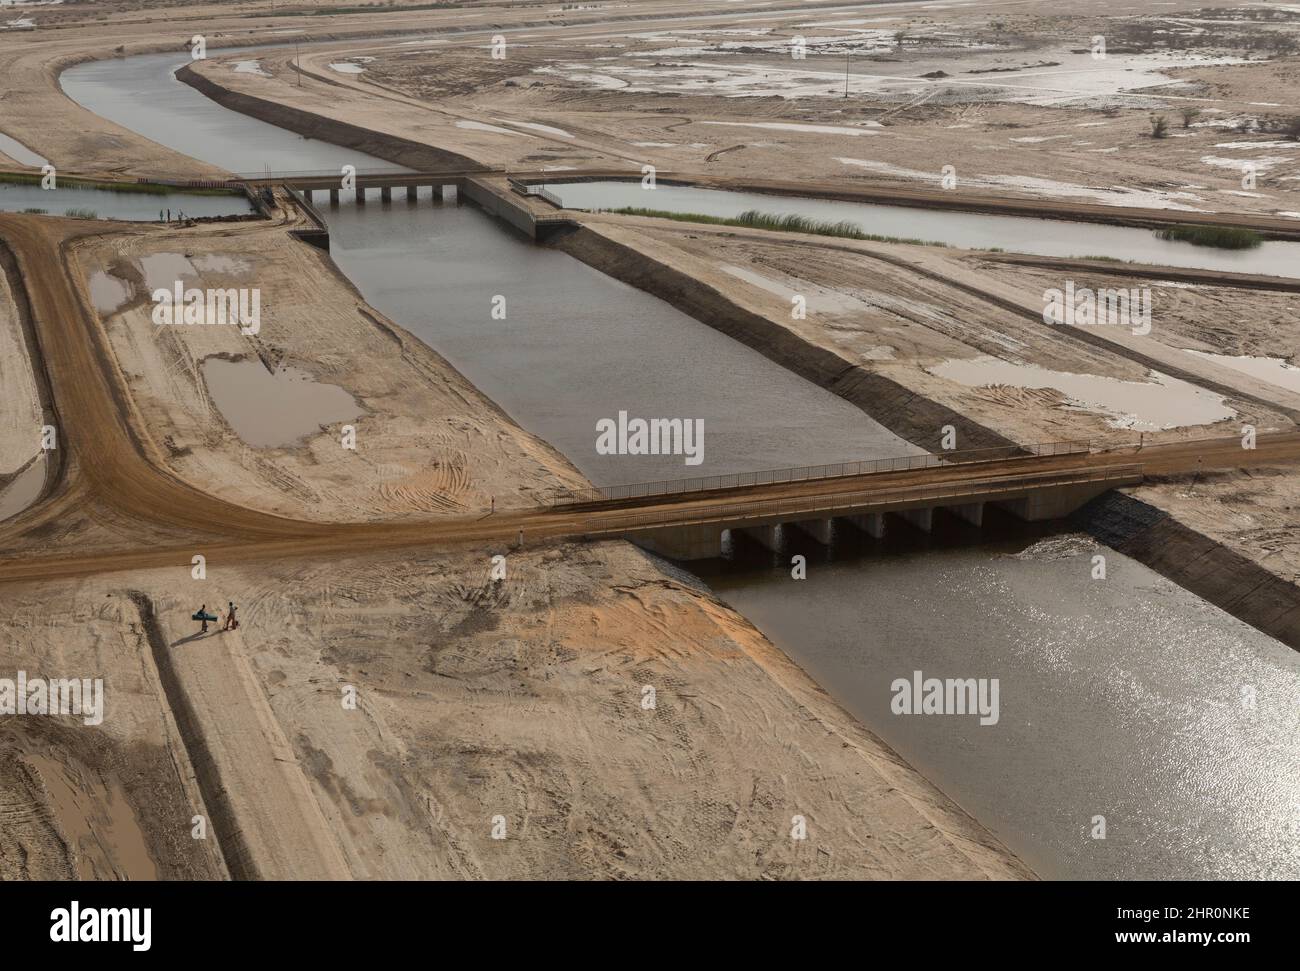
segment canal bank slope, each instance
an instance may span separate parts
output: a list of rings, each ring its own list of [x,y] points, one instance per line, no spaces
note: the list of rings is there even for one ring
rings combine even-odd
[[[5,727],[0,741],[14,785],[5,787],[6,823],[0,830],[0,862],[7,877],[163,877],[489,879],[693,878],[1020,879],[1032,876],[996,840],[845,713],[749,624],[693,581],[655,564],[626,543],[509,550],[504,580],[492,578],[492,550],[272,564],[216,570],[197,586],[186,568],[108,575],[85,581],[9,585],[5,596],[15,611],[1,621],[8,665],[48,675],[73,673],[106,679],[107,714],[102,731],[68,718]],[[191,618],[196,598],[239,605],[240,630],[201,635]],[[96,855],[108,836],[136,854],[129,863]],[[27,752],[67,793],[33,775]],[[203,817],[205,839],[192,838],[193,817]],[[184,768],[180,780],[155,774],[174,765]],[[175,750],[159,762],[160,743]]]
[[[189,566],[72,583],[14,586],[59,636],[80,617],[77,597],[128,600],[134,609],[125,630],[146,636],[162,688],[156,706],[173,713],[197,783],[175,816],[207,819],[231,875],[270,877],[666,877],[1025,878],[1032,875],[974,821],[845,714],[736,613],[627,543],[512,549],[506,547],[418,558],[308,559],[235,568],[214,559],[206,580],[197,586]],[[321,268],[317,251],[288,237],[290,225],[244,224],[164,231],[133,226],[82,268],[114,275],[138,302],[150,268],[188,278],[185,266],[226,278],[244,258],[279,285],[301,276],[316,283],[267,302],[266,339],[294,340],[292,360],[322,374],[338,373],[343,352],[361,373],[400,368],[393,335]],[[171,351],[190,354],[175,372],[156,368],[153,393],[188,398],[198,393],[190,372],[207,350],[259,357],[255,347],[227,349],[214,328],[193,328]],[[143,318],[133,330],[108,310],[109,349],[137,347],[102,365],[127,381],[152,344],[179,338]],[[195,638],[194,609],[231,600],[240,607],[241,630],[213,642]],[[154,459],[172,452],[154,424],[169,407],[133,399],[128,412]],[[523,433],[446,371],[436,377],[464,398],[461,405],[508,439]],[[100,812],[108,797],[78,781],[69,832]],[[492,489],[506,496],[522,474],[506,453],[499,469],[487,464]],[[144,820],[145,844],[176,837],[175,823]],[[75,777],[76,753],[65,741],[46,754]],[[105,662],[87,658],[74,669],[117,681]],[[48,816],[52,797],[32,788],[30,813]],[[211,414],[189,431],[200,444],[217,422]],[[293,333],[317,316],[337,330]],[[224,493],[219,477],[203,468],[202,487]],[[505,819],[506,846],[491,838],[496,816]],[[81,283],[80,306],[94,305],[93,284]],[[105,228],[60,223],[72,236]],[[504,579],[491,577],[497,554],[506,556]],[[344,689],[356,689],[357,707],[343,707]],[[27,547],[38,552],[49,544],[38,534]],[[284,502],[314,503],[289,489]],[[790,835],[807,825],[807,841]],[[436,354],[420,366],[437,370]]]

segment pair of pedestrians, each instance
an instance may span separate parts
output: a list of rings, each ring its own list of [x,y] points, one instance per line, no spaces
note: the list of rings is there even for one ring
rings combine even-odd
[[[191,618],[201,622],[200,634],[208,633],[208,624],[219,620],[218,616],[208,614],[206,610],[206,604],[203,604]],[[228,602],[228,609],[226,613],[224,623],[221,629],[223,631],[238,629],[239,625],[236,614],[238,608],[232,602]]]

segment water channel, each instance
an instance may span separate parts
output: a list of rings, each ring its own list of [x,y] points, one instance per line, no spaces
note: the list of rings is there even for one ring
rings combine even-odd
[[[700,565],[698,572],[846,707],[1046,877],[1300,877],[1300,840],[1297,833],[1300,656],[1111,549],[1018,526],[994,514],[983,533],[940,515],[930,536],[893,522],[883,541],[843,529],[827,549],[790,530],[781,556],[736,543],[731,559]],[[706,418],[706,465],[665,471],[671,476],[899,454],[911,448],[848,405],[642,292],[624,287],[562,254],[532,246],[472,207],[437,206],[426,199],[327,210],[334,259],[373,305],[429,342],[525,426],[553,443],[598,484],[660,477],[654,466],[594,454],[594,421],[621,408],[645,416]],[[164,54],[86,64],[64,72],[63,88],[81,104],[175,149],[229,169],[317,170],[382,164],[348,150],[308,140],[226,110],[169,77],[183,60]],[[1000,679],[1000,719],[989,726],[970,716],[894,715],[890,684],[919,670],[927,676]],[[808,556],[808,580],[791,579],[790,555]],[[1091,580],[1089,568],[1097,552],[1107,557],[1108,580]],[[506,296],[507,319],[493,320],[489,310],[494,295]],[[932,236],[908,209],[908,236]],[[1094,838],[1097,816],[1107,818],[1106,840]],[[1256,708],[1242,705],[1243,686],[1256,691]]]

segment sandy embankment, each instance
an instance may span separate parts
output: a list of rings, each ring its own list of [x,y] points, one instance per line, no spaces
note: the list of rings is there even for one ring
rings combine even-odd
[[[864,406],[872,416],[904,436],[937,447],[940,408],[966,416],[958,438],[970,447],[972,426],[1020,443],[1080,439],[1113,446],[1135,441],[1136,430],[1116,427],[1106,412],[1081,410],[1053,388],[965,387],[926,370],[946,360],[990,357],[1132,382],[1149,382],[1151,364],[1222,396],[1233,415],[1215,423],[1144,432],[1147,442],[1237,434],[1244,423],[1261,430],[1290,428],[1300,406],[1300,393],[1191,352],[1289,359],[1297,338],[1289,293],[1162,285],[1157,280],[1135,281],[1154,289],[1151,334],[1138,336],[1123,328],[1103,328],[1087,344],[1030,318],[1043,288],[1062,282],[1054,274],[988,264],[962,252],[887,245],[781,239],[775,234],[736,233],[703,227],[664,227],[662,221],[584,216],[585,227],[555,245],[665,299],[852,400],[854,388],[874,389]],[[1129,491],[1132,497],[1090,508],[1078,521],[1096,535],[1231,614],[1300,649],[1300,532],[1293,515],[1300,475],[1286,467],[1176,479]],[[807,320],[789,320],[790,293],[808,298]],[[1134,283],[1094,274],[1079,278],[1079,286],[1126,286]],[[906,396],[875,391],[886,380]],[[855,368],[853,381],[828,361]],[[871,371],[870,383],[855,377]]]
[[[163,679],[166,705],[182,724],[200,795],[232,875],[267,877],[742,877],[787,876],[1017,878],[1031,875],[975,822],[845,714],[741,617],[623,542],[607,544],[227,568],[214,564],[205,581],[192,580],[188,567],[103,578],[85,586],[119,598],[132,593]],[[284,226],[202,226],[164,239],[147,226],[84,243],[76,254],[84,273],[107,269],[130,281],[133,259],[180,251],[194,268],[227,285],[240,260],[257,262],[257,280],[286,291],[267,303],[260,339],[315,375],[347,387],[373,410],[358,428],[359,443],[399,441],[416,417],[466,415],[485,429],[470,451],[488,454],[463,499],[482,504],[481,482],[505,496],[558,481],[565,468],[429,354],[402,353],[310,246],[288,240]],[[257,354],[232,328],[158,328],[141,306],[109,318],[108,331],[151,437],[184,435],[216,458],[191,466],[171,447],[176,468],[224,495],[259,498],[301,515],[315,506],[296,490],[267,487],[282,472],[361,497],[384,464],[328,467],[336,439],[323,431],[298,448],[264,453],[266,481],[242,475],[233,436],[203,407],[193,367],[208,352]],[[193,640],[192,611],[230,600],[241,605],[242,631]],[[14,587],[59,619],[81,586]],[[507,554],[506,580],[490,580],[491,555]],[[808,820],[809,841],[790,839],[795,815]],[[359,709],[342,707],[344,685],[358,688]],[[654,710],[640,707],[646,685],[658,693]],[[496,816],[505,820],[507,840],[490,838]],[[56,763],[73,758],[66,746],[50,750]],[[149,839],[164,839],[177,828],[165,822]],[[91,790],[79,790],[86,806],[103,801]]]
[[[932,370],[947,361],[994,357],[1061,373],[1088,374],[1131,383],[1148,383],[1151,366],[1225,396],[1234,421],[1146,432],[1149,441],[1233,434],[1241,421],[1262,429],[1291,428],[1291,414],[1300,415],[1300,397],[1196,358],[1155,339],[1135,339],[1123,328],[1060,328],[1042,324],[1042,283],[991,279],[965,251],[695,226],[645,218],[583,215],[583,229],[553,244],[598,268],[660,297],[870,411],[873,418],[920,445],[938,450],[943,424],[958,428],[958,447],[1087,439],[1097,445],[1134,443],[1138,434],[1117,411],[1081,410],[1052,388],[976,387],[940,376]],[[1242,297],[1273,308],[1284,295],[1253,294]],[[792,297],[798,293],[808,301],[806,318],[793,317]]]
[[[172,469],[198,488],[250,507],[298,518],[334,521],[431,516],[489,508],[494,496],[499,508],[529,507],[550,501],[585,482],[555,451],[521,430],[426,345],[368,306],[323,252],[292,239],[279,224],[249,223],[237,226],[198,226],[179,233],[149,229],[89,239],[74,249],[85,280],[109,275],[123,302],[115,310],[100,304],[110,342],[136,403]],[[317,422],[305,403],[301,439],[276,446],[250,447],[226,420],[205,379],[204,362],[251,361],[271,375],[284,366],[308,373],[318,383],[343,389],[355,403],[357,417]],[[152,290],[173,288],[177,279],[188,289],[256,287],[260,290],[260,331],[250,336],[235,326],[159,326],[152,321]],[[354,427],[356,448],[344,448],[343,428]],[[292,409],[291,397],[273,407]]]
[[[227,875],[215,837],[193,839],[194,815],[207,815],[179,729],[159,679],[137,609],[117,578],[115,583],[93,580],[82,583],[6,586],[0,604],[0,678],[15,679],[21,670],[30,678],[103,678],[104,706],[102,725],[89,726],[80,715],[0,717],[0,879],[216,879]]]
[[[21,474],[36,462],[41,462],[41,426],[45,423],[41,398],[28,345],[29,340],[19,306],[10,285],[9,274],[4,268],[5,254],[0,252],[0,518],[18,511],[18,499],[6,502],[7,490]]]
[[[521,550],[507,555],[505,580],[492,581],[490,551],[220,570],[199,584],[183,569],[15,589],[10,599],[25,606],[4,621],[11,631],[40,610],[42,644],[65,644],[99,599],[95,636],[120,656],[147,666],[151,651],[125,593],[134,590],[156,617],[157,641],[177,677],[170,705],[203,730],[188,739],[211,817],[234,874],[268,877],[449,878],[1022,878],[1030,875],[981,828],[848,716],[745,621],[689,580],[667,575],[626,543]],[[240,605],[241,631],[194,638],[193,609],[230,598]],[[167,710],[161,698],[128,708],[120,699],[125,674],[108,676],[111,729],[122,732],[123,719]],[[177,799],[168,818],[151,821],[150,840],[188,838],[190,807]],[[795,815],[807,819],[808,840],[790,838]],[[34,857],[32,867],[60,860],[54,844]],[[40,791],[29,796],[29,815],[47,814]],[[357,709],[343,707],[344,687],[356,687]],[[54,761],[71,761],[67,744],[49,750]],[[85,657],[78,662],[88,674],[104,668]],[[493,825],[505,825],[505,840],[492,839]]]

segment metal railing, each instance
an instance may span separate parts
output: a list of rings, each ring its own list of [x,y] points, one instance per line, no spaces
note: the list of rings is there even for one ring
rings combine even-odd
[[[549,190],[543,184],[526,183],[514,178],[508,178],[508,183],[511,189],[517,193],[526,196],[535,196],[543,199],[558,209],[564,209],[563,200],[557,195]]]
[[[1039,489],[1102,482],[1122,483],[1142,480],[1142,465],[1132,464],[1075,472],[1030,473],[1016,476],[1000,476],[935,485],[889,490],[858,490],[853,492],[730,503],[722,506],[680,510],[666,509],[653,512],[607,516],[583,532],[585,536],[621,534],[656,528],[699,525],[742,525],[745,521],[779,518],[786,522],[816,515],[852,515],[893,511],[913,505],[925,505],[941,499],[968,499],[1023,495]]]
[[[992,461],[1033,456],[1044,457],[1066,454],[1083,454],[1091,451],[1090,441],[1059,441],[1024,445],[1000,446],[872,460],[857,461],[670,480],[665,480],[583,489],[555,504],[564,505],[625,499],[675,495],[822,479],[832,479],[879,473],[905,471],[973,462]]]
[[[391,177],[411,175],[460,175],[468,173],[490,173],[503,171],[498,168],[485,166],[440,170],[417,170],[399,166],[391,168],[359,168],[355,170],[356,177]],[[236,173],[238,179],[252,181],[285,180],[332,177],[342,178],[341,169],[326,169],[324,170],[263,171]]]
[[[230,180],[187,180],[160,178],[138,177],[134,180],[138,184],[166,185],[171,187],[205,189],[220,189],[234,191],[242,191],[244,187],[241,182]]]

